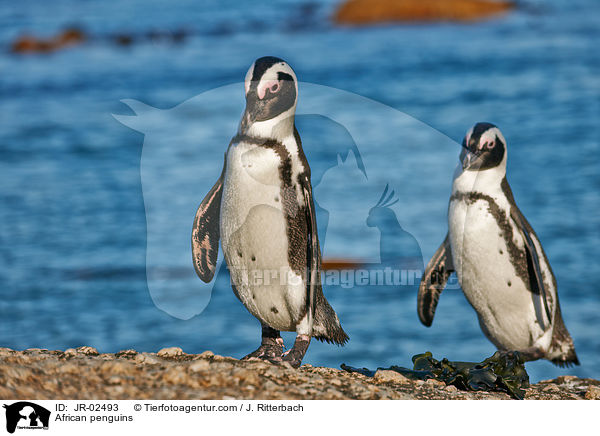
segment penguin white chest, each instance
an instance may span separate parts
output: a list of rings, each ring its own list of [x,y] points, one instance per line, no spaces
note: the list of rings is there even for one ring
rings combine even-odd
[[[449,208],[449,234],[454,264],[459,281],[466,297],[477,312],[482,329],[488,338],[501,349],[524,349],[531,345],[531,339],[543,335],[543,330],[536,324],[531,295],[523,281],[518,275],[509,254],[504,231],[491,209],[489,200],[468,198],[451,200]],[[503,214],[502,206],[495,202],[496,214]],[[519,249],[523,249],[522,241],[513,240],[514,243],[521,243]],[[510,225],[505,215],[506,225]]]
[[[230,148],[227,157],[227,165],[221,209],[221,240],[224,253],[236,295],[251,313],[257,318],[278,330],[294,330],[300,317],[305,295],[302,279],[290,269],[288,258],[287,224],[281,197],[280,158],[274,150],[258,146],[241,143]]]

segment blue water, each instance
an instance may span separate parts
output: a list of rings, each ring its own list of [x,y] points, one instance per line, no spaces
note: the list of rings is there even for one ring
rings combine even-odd
[[[313,105],[320,93],[309,84],[323,85],[371,99],[415,121],[398,124],[398,142],[394,142],[394,126],[363,105],[326,103],[346,121],[345,129],[365,125],[352,134],[373,186],[368,199],[372,208],[389,180],[401,201],[393,207],[403,227],[416,237],[426,262],[446,233],[445,206],[459,150],[451,148],[474,122],[488,120],[500,126],[509,144],[508,176],[518,204],[539,235],[557,277],[562,313],[583,365],[566,371],[544,361],[526,365],[533,381],[568,373],[600,379],[600,290],[595,280],[600,271],[600,174],[599,170],[600,58],[598,54],[600,4],[594,0],[525,2],[522,9],[503,18],[473,25],[438,24],[376,27],[356,29],[332,27],[328,19],[335,7],[333,0],[312,5],[295,0],[277,2],[257,1],[243,6],[231,1],[185,2],[167,6],[155,1],[128,0],[111,7],[104,2],[64,0],[50,3],[39,0],[16,6],[0,5],[0,289],[0,345],[17,349],[36,347],[55,349],[91,345],[106,353],[128,348],[152,352],[166,346],[180,346],[189,353],[207,350],[239,357],[256,348],[260,327],[221,279],[203,311],[201,282],[189,274],[188,252],[153,253],[154,236],[159,247],[188,238],[189,228],[179,224],[179,210],[194,210],[220,171],[221,157],[243,105],[242,94],[204,111],[203,93],[241,81],[253,59],[272,53],[289,61],[301,81],[301,105]],[[456,360],[481,360],[495,351],[480,331],[475,314],[458,289],[444,291],[432,328],[423,328],[416,316],[416,295],[408,289],[329,286],[324,290],[352,340],[344,348],[313,342],[304,362],[335,367],[343,362],[355,366],[410,365],[410,356],[426,350]],[[346,180],[326,172],[349,133],[333,123],[307,115],[297,120],[312,168],[323,180],[318,219],[326,254],[345,253],[354,258],[371,258],[373,246],[349,233],[331,211],[352,215],[352,204],[363,202],[366,193]],[[14,55],[8,51],[10,42],[25,31],[48,37],[74,24],[91,36],[86,44],[50,54]],[[164,110],[153,123],[154,139],[119,123],[111,114],[134,115],[121,99],[134,99]],[[170,270],[164,293],[146,275],[146,263],[162,263]],[[145,36],[153,30],[175,32],[184,29],[187,36],[181,43]],[[135,43],[125,48],[112,43],[114,34],[131,33]],[[152,195],[168,199],[178,210],[154,202]],[[175,122],[166,110],[181,104]],[[156,235],[155,227],[167,233],[166,242]],[[167,176],[157,171],[169,164]]]

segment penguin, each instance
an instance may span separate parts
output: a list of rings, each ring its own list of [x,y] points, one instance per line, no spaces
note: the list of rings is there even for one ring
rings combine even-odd
[[[526,361],[546,359],[559,366],[579,365],[573,342],[562,318],[557,291],[557,283],[547,257],[535,232],[517,206],[506,177],[507,148],[505,139],[497,126],[481,121],[468,131],[463,141],[459,164],[455,172],[448,209],[448,234],[426,267],[419,287],[417,309],[420,320],[426,327],[432,324],[438,299],[450,275],[455,271],[464,294],[476,312],[483,333],[501,351],[519,351]]]
[[[299,367],[312,338],[343,346],[349,339],[342,327],[337,315],[324,296],[321,281],[321,257],[311,182],[311,173],[294,120],[298,96],[298,87],[295,73],[284,60],[274,57],[261,57],[253,63],[245,77],[246,106],[237,131],[226,152],[221,176],[199,206],[194,221],[192,233],[192,251],[194,268],[202,281],[209,282],[215,274],[219,239],[230,274],[233,292],[251,314],[261,322],[262,342],[258,349],[242,359],[257,358],[274,362],[288,362],[295,368]],[[280,331],[293,331],[297,333],[293,347],[285,353]]]

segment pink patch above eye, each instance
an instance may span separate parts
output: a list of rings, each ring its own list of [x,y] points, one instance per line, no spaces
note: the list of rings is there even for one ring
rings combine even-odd
[[[263,99],[265,97],[267,89],[272,93],[274,93],[278,92],[280,86],[278,81],[276,80],[267,80],[265,81],[260,83],[257,89],[257,92],[259,99]]]

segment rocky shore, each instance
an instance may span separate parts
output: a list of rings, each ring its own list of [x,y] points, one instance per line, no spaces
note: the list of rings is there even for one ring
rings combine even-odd
[[[243,399],[512,399],[508,394],[497,392],[465,392],[436,380],[411,380],[394,371],[380,370],[372,377],[336,369],[304,365],[297,370],[285,365],[276,365],[260,361],[240,361],[234,358],[215,355],[209,351],[197,355],[185,353],[177,347],[163,349],[156,353],[139,353],[133,350],[125,350],[115,354],[100,354],[91,346],[63,351],[31,349],[20,352],[0,347],[0,398],[5,399]],[[600,399],[600,380],[582,379],[572,376],[561,376],[554,380],[542,381],[527,389],[525,399]]]

